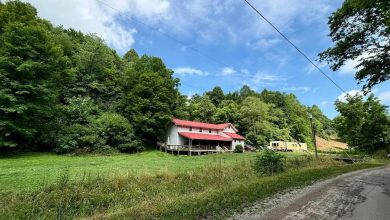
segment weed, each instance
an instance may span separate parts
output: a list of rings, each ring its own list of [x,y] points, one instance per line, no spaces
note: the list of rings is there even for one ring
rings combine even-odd
[[[284,156],[271,150],[266,150],[255,159],[254,168],[258,173],[266,174],[268,175],[272,175],[275,173],[282,172],[284,169],[284,165],[283,160]]]

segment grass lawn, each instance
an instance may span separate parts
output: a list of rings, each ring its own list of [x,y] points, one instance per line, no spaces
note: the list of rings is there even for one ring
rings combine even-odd
[[[185,171],[192,171],[207,166],[219,164],[229,165],[233,165],[239,162],[252,160],[257,153],[231,154],[216,154],[205,156],[175,156],[159,151],[149,151],[137,154],[120,154],[108,156],[98,156],[94,155],[76,156],[59,155],[51,153],[27,153],[12,155],[0,156],[0,192],[26,190],[33,190],[38,188],[43,185],[55,182],[66,173],[72,179],[78,179],[85,175],[90,175],[95,176],[99,175],[106,176],[113,176],[130,174],[139,175],[137,174],[175,173]],[[293,156],[293,153],[288,156]]]
[[[291,188],[310,184],[314,181],[354,170],[379,166],[382,164],[364,163],[349,165],[323,157],[317,161],[295,153],[286,153],[285,163],[287,171],[273,176],[259,176],[252,168],[253,160],[258,153],[228,154],[218,154],[203,156],[174,156],[156,151],[150,151],[139,154],[131,155],[121,154],[110,156],[62,156],[44,153],[36,153],[2,156],[0,166],[0,218],[11,219],[53,219],[57,218],[66,219],[83,218],[90,217],[94,219],[194,219],[201,217],[213,216],[221,218],[235,210],[241,209],[244,205]]]

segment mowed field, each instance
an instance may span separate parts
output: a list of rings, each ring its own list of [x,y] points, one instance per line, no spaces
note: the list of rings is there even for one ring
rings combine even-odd
[[[244,161],[252,161],[257,153],[231,154],[233,153],[221,154],[216,154],[204,156],[176,156],[158,151],[148,151],[137,154],[120,154],[105,156],[90,155],[82,156],[59,155],[52,153],[26,153],[0,156],[0,192],[27,190],[33,190],[45,185],[51,184],[66,175],[72,180],[78,180],[87,176],[95,177],[100,176],[109,177],[125,175],[143,175],[161,173],[177,173],[185,171],[195,171],[206,166],[221,165],[231,166]],[[288,154],[289,157],[300,154]]]

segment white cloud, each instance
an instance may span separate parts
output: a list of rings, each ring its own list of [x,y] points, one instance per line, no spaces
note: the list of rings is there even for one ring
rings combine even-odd
[[[94,33],[103,38],[109,45],[118,50],[119,53],[123,53],[130,49],[134,42],[134,34],[136,33],[136,29],[122,25],[116,19],[123,14],[133,13],[137,16],[141,16],[154,17],[168,10],[170,5],[168,0],[115,0],[117,1],[103,0],[99,1],[95,0],[51,0],[47,1],[37,0],[25,0],[37,8],[38,14],[41,17],[51,21],[54,25],[62,25],[66,28],[71,28],[82,31],[84,33]]]
[[[321,101],[319,104],[320,107],[324,107],[329,105],[330,103],[331,102],[324,100],[326,101]]]
[[[360,90],[351,90],[345,93],[342,93],[340,96],[339,95],[337,99],[342,102],[346,102],[347,100],[348,95],[354,97],[352,96],[358,95],[363,96],[363,92]]]
[[[287,80],[288,79],[279,75],[273,74],[262,72],[257,72],[253,77],[253,82],[256,83],[261,83],[274,82]]]
[[[355,74],[358,70],[359,69],[356,69],[357,64],[358,66],[358,60],[349,60],[342,66],[341,66],[338,72],[343,75],[351,75]]]
[[[390,103],[390,89],[389,91],[385,91],[378,94],[379,90],[380,89],[374,89],[368,94],[375,94],[376,97],[383,103]],[[346,102],[347,96],[346,94],[347,94],[353,97],[353,96],[358,95],[365,97],[367,97],[367,95],[365,96],[361,90],[351,90],[346,93],[342,93],[337,99],[338,100],[342,102]]]
[[[271,38],[267,38],[259,39],[254,40],[254,42],[249,42],[245,45],[248,47],[253,48],[251,49],[262,50],[266,50],[278,44],[282,41],[280,38],[272,37]]]
[[[287,80],[287,78],[283,76],[277,74],[273,74],[260,71],[256,72],[258,73],[252,74],[246,74],[241,77],[246,78],[246,80],[240,80],[241,84],[243,85],[247,85],[253,89],[257,91],[259,88],[266,87],[273,87],[281,84],[282,82]],[[237,82],[236,80],[235,83]]]
[[[330,6],[330,1],[316,0],[309,1],[303,0],[293,0],[286,2],[286,0],[255,0],[251,2],[259,11],[263,13],[265,17],[269,20],[284,33],[293,32],[298,22],[307,25],[314,23],[326,24],[328,18],[333,9]],[[273,36],[278,36],[274,29],[261,19],[248,7],[246,11],[246,21],[252,21],[248,29],[244,29],[245,33],[247,30],[247,35],[251,35],[261,39],[267,39]]]
[[[246,75],[250,73],[248,69],[242,69],[239,71],[243,74],[247,74]]]
[[[292,87],[286,87],[281,90],[294,92],[301,93],[306,93],[312,90],[310,87],[303,86],[299,86],[299,87],[294,86]]]
[[[189,67],[178,67],[173,69],[174,73],[184,75],[193,75],[206,76],[210,73],[201,70]]]
[[[306,68],[306,73],[309,75],[316,71],[318,71],[316,67],[312,64],[310,62]],[[316,65],[321,69],[322,69],[327,66],[327,63],[323,62],[321,63],[317,63]]]
[[[212,1],[192,0],[183,1],[179,0],[170,0],[169,5],[156,18],[147,20],[151,24],[156,25],[163,30],[179,38],[186,37],[191,37],[195,32],[199,42],[204,43],[220,39],[229,40],[233,43],[239,43],[252,45],[257,49],[274,45],[281,41],[276,32],[265,22],[259,19],[258,15],[251,9],[241,1],[233,0],[216,0]],[[310,1],[302,0],[290,0],[287,5],[285,0],[255,0],[251,2],[270,20],[285,33],[292,32],[297,25],[297,21],[305,25],[321,21],[320,22],[325,25],[330,13],[335,9],[331,7],[332,1],[314,0]]]
[[[354,75],[357,71],[361,70],[362,67],[358,67],[359,63],[366,59],[373,57],[371,55],[366,53],[360,56],[353,60],[347,60],[343,66],[341,66],[338,72],[343,75]]]
[[[221,71],[222,75],[231,75],[237,72],[232,68],[230,67],[223,67]]]
[[[197,92],[193,90],[189,90],[191,91],[187,92],[186,97],[187,95],[187,100],[190,100],[196,93],[197,95]]]
[[[62,24],[65,28],[72,27],[87,33],[96,33],[104,39],[112,46],[122,53],[128,50],[134,42],[135,29],[131,28],[132,22],[123,23],[124,17],[128,22],[131,16],[179,39],[186,37],[192,37],[195,33],[199,42],[204,43],[221,39],[229,39],[231,42],[254,45],[256,49],[268,47],[279,43],[280,39],[272,28],[264,22],[248,7],[240,1],[232,0],[217,0],[213,1],[191,0],[186,1],[176,0],[76,0],[25,0],[37,7],[39,15],[58,25]],[[316,0],[311,1],[301,0],[290,0],[287,5],[285,0],[254,0],[253,4],[261,11],[285,33],[291,31],[298,21],[307,24],[326,20],[332,10],[330,1]],[[117,22],[121,18],[123,22]]]
[[[378,95],[379,100],[381,100],[383,102],[390,102],[390,90],[388,91],[382,92],[379,94]]]

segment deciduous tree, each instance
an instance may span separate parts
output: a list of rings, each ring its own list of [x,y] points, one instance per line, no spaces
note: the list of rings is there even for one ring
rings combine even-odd
[[[334,12],[329,19],[329,26],[331,31],[330,36],[336,44],[319,55],[322,60],[327,60],[331,65],[332,69],[336,71],[347,62],[353,60],[357,60],[357,71],[354,77],[360,82],[364,82],[363,88],[366,92],[375,85],[386,80],[390,79],[390,1],[386,0],[345,0],[341,8]]]

